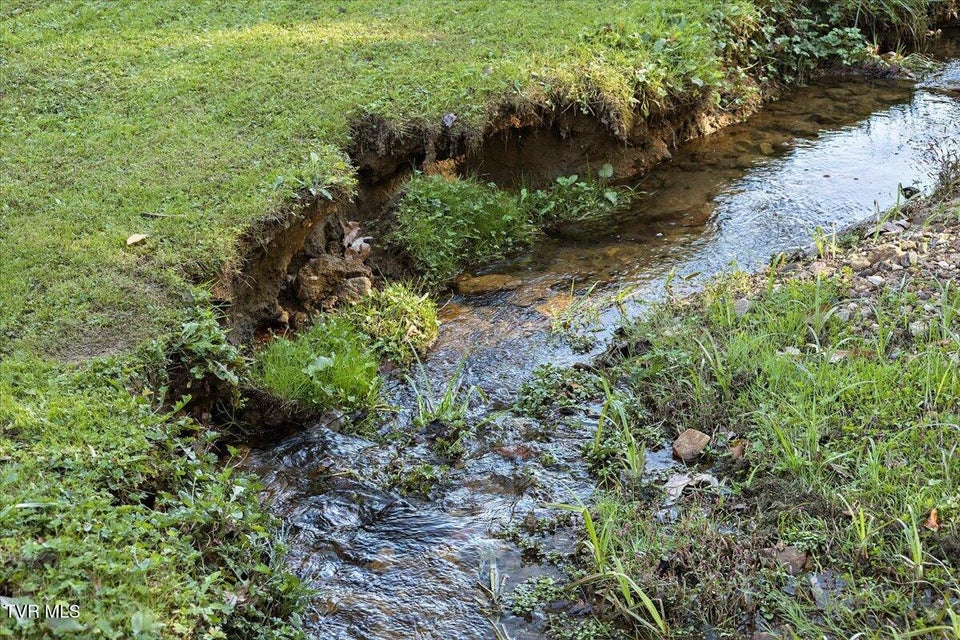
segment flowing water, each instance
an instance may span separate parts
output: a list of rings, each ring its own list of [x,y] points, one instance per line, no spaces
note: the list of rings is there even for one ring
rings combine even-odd
[[[955,60],[915,85],[898,81],[827,81],[799,90],[744,123],[684,146],[636,186],[645,192],[621,226],[577,240],[546,240],[519,258],[488,266],[484,272],[512,276],[513,290],[471,297],[455,296],[443,307],[441,337],[414,381],[423,393],[430,384],[435,392],[460,369],[464,383],[485,391],[472,417],[485,420],[467,453],[429,498],[404,497],[389,489],[388,476],[398,464],[437,463],[424,433],[402,441],[387,437],[385,444],[341,434],[336,415],[266,448],[252,450],[244,466],[263,477],[267,497],[288,526],[293,567],[318,593],[307,621],[313,637],[326,639],[489,638],[494,634],[481,603],[478,575],[486,582],[491,565],[508,576],[508,588],[549,568],[524,563],[519,549],[498,533],[548,512],[547,504],[587,499],[594,488],[579,456],[582,443],[592,437],[591,424],[570,423],[547,435],[538,422],[506,413],[518,387],[540,363],[570,364],[590,358],[550,334],[550,317],[571,303],[571,293],[598,283],[591,295],[628,286],[633,292],[630,313],[662,296],[669,272],[688,286],[733,264],[749,270],[763,266],[774,253],[810,243],[814,227],[830,231],[862,220],[897,203],[898,184],[931,187],[927,154],[931,144],[956,144],[960,137],[960,62]],[[401,408],[382,434],[416,432],[410,423],[415,400],[412,387],[397,374],[389,383],[391,400]],[[512,638],[541,638],[539,620],[502,619]],[[648,452],[647,471],[670,468],[670,451]],[[619,312],[610,310],[599,317],[601,339],[616,323]],[[550,542],[553,548],[571,550],[574,540],[562,531]],[[960,39],[940,43],[940,56],[955,59]]]

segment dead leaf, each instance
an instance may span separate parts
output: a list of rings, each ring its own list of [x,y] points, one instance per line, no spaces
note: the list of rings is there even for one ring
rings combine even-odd
[[[835,364],[841,361],[851,353],[849,351],[841,350],[837,350],[835,351],[829,352],[828,360],[829,364]]]
[[[930,513],[928,518],[924,523],[924,527],[932,531],[938,531],[940,527],[938,512],[937,508],[933,508]]]
[[[129,236],[126,240],[126,245],[131,246],[139,244],[143,242],[150,237],[149,234],[136,233]]]
[[[734,440],[731,444],[729,452],[732,459],[734,460],[738,460],[744,457],[745,453],[745,449],[746,443],[742,440]]]
[[[355,221],[347,221],[343,226],[344,237],[343,244],[344,248],[349,248],[360,235],[361,231],[359,222]]]
[[[667,498],[666,505],[668,506],[677,501],[688,486],[697,486],[702,484],[706,484],[711,487],[719,486],[719,482],[715,476],[706,473],[703,473],[692,476],[685,474],[674,474],[669,477],[667,482],[664,487],[667,494]]]

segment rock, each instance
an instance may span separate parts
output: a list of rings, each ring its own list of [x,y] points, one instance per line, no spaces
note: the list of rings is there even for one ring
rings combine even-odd
[[[137,233],[129,236],[126,240],[126,246],[133,246],[142,243],[150,237],[149,234]]]
[[[362,276],[345,279],[337,288],[335,294],[341,301],[350,302],[358,302],[371,293],[372,287],[371,281],[368,277]]]
[[[752,303],[749,299],[745,298],[740,298],[734,302],[733,307],[737,317],[743,317],[748,312],[752,305]]]
[[[788,574],[793,575],[797,575],[802,572],[806,563],[808,558],[807,554],[802,551],[798,548],[794,546],[788,546],[776,553],[776,560],[785,567]]]
[[[751,640],[779,640],[778,636],[768,632],[755,632],[752,636]]]
[[[329,254],[324,254],[311,259],[298,270],[296,281],[298,298],[307,306],[314,306],[318,305],[331,306],[340,300],[354,301],[369,292],[372,274],[369,268],[357,260],[346,259]]]
[[[910,334],[914,337],[919,337],[924,336],[928,332],[929,326],[926,322],[922,321],[916,321],[910,323],[908,327]]]
[[[680,434],[673,444],[672,449],[675,456],[685,462],[689,462],[700,456],[703,450],[710,441],[710,436],[700,431],[693,429],[688,429]]]
[[[810,264],[809,270],[815,277],[824,276],[828,276],[833,271],[825,262],[821,261],[817,261]]]
[[[902,256],[901,261],[901,266],[911,266],[919,264],[919,254],[913,250],[909,250]]]
[[[865,257],[861,255],[857,255],[850,258],[849,263],[851,269],[857,272],[863,271],[871,266],[870,261]]]
[[[871,264],[876,264],[890,260],[891,261],[899,261],[902,255],[902,251],[896,245],[890,244],[886,244],[880,246],[871,253],[868,258]]]
[[[774,148],[772,144],[768,142],[761,142],[759,145],[760,152],[764,155],[772,155],[774,152]]]
[[[465,295],[478,295],[497,291],[514,290],[520,287],[522,282],[518,279],[508,275],[498,274],[490,274],[474,277],[464,277],[457,281],[457,289],[460,294]]]
[[[840,309],[835,314],[838,319],[845,323],[850,321],[853,312],[848,309]]]
[[[868,282],[875,287],[878,287],[884,284],[885,281],[883,277],[876,275],[866,277]]]

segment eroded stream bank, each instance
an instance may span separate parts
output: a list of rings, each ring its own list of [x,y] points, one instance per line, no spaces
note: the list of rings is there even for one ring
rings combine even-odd
[[[960,139],[960,64],[954,62],[915,87],[898,81],[826,82],[802,89],[743,123],[682,147],[637,186],[650,194],[637,203],[630,218],[601,237],[545,241],[520,258],[489,266],[481,275],[500,274],[494,290],[476,295],[456,295],[446,304],[440,340],[423,365],[433,387],[439,390],[463,363],[463,384],[484,390],[486,400],[475,403],[473,421],[484,421],[460,462],[452,465],[427,496],[401,495],[392,486],[399,472],[414,470],[420,463],[443,466],[432,450],[429,434],[390,437],[409,432],[415,392],[399,375],[391,383],[391,400],[402,409],[383,429],[384,443],[338,434],[335,423],[313,425],[271,447],[252,451],[246,466],[263,477],[268,498],[289,525],[292,567],[318,591],[308,624],[317,638],[486,638],[493,635],[476,586],[493,564],[508,577],[508,589],[544,568],[523,562],[521,550],[501,534],[549,513],[548,504],[588,499],[595,487],[581,456],[581,446],[593,437],[593,423],[572,421],[550,430],[536,420],[508,413],[520,386],[540,364],[569,365],[589,359],[599,348],[581,354],[550,333],[551,318],[571,303],[570,289],[581,294],[597,281],[594,297],[628,286],[634,288],[630,314],[662,295],[667,274],[710,276],[734,263],[749,270],[765,264],[771,254],[809,243],[814,226],[829,231],[860,220],[895,203],[899,184],[930,188],[925,152],[934,143]],[[542,638],[539,620],[505,619],[513,638]],[[648,451],[647,473],[673,466],[669,450]],[[600,315],[599,345],[616,325],[620,311],[611,308]],[[553,550],[570,552],[574,539],[560,537]]]

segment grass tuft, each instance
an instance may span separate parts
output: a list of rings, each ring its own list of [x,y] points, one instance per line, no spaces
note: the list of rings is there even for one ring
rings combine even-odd
[[[377,405],[380,393],[379,360],[368,340],[347,319],[332,315],[316,323],[307,331],[292,338],[277,337],[258,353],[254,373],[259,382],[282,398],[302,402],[315,408],[369,409]]]

